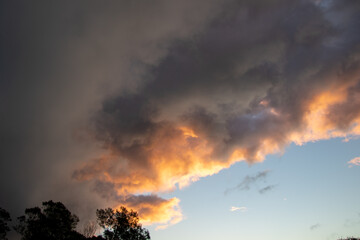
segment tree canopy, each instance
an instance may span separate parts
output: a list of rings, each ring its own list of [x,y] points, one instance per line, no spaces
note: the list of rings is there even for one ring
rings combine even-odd
[[[80,219],[74,214],[73,214],[60,202],[47,201],[42,203],[42,207],[36,207],[25,209],[25,215],[18,217],[18,224],[14,227],[15,231],[22,235],[22,240],[84,240],[89,239],[96,240],[150,240],[150,235],[148,230],[142,227],[139,221],[138,213],[132,210],[129,210],[124,207],[120,207],[118,211],[110,208],[104,209],[98,209],[96,212],[97,218],[97,222],[101,228],[103,228],[102,235],[94,236],[98,227],[93,223],[89,222],[84,228],[82,234],[75,230]],[[10,230],[5,222],[10,221],[10,215],[4,210],[0,208],[0,239],[6,239],[6,232]]]
[[[42,203],[43,207],[41,208],[37,207],[31,208],[25,210],[25,215],[18,218],[19,223],[14,229],[22,235],[22,240],[37,240],[42,239],[55,240],[59,240],[82,239],[82,235],[75,231],[79,218],[73,214],[60,202],[47,201]]]
[[[139,221],[138,213],[132,210],[128,211],[125,207],[120,207],[120,209],[115,211],[110,208],[97,210],[96,212],[99,225],[105,229],[104,234],[105,239],[110,240],[146,240],[150,239],[150,235],[147,229],[142,228],[142,226]]]

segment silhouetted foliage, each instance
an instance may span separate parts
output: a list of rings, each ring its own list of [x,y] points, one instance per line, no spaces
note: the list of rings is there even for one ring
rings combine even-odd
[[[25,210],[25,215],[18,218],[19,223],[14,227],[15,231],[22,235],[22,240],[97,240],[150,240],[150,235],[147,229],[143,228],[139,221],[138,213],[121,206],[120,210],[114,210],[110,208],[97,210],[96,212],[98,224],[104,229],[103,236],[94,236],[97,228],[93,221],[83,227],[83,235],[75,230],[80,218],[73,214],[60,202],[47,201],[42,203],[42,208],[37,207],[31,208]],[[4,237],[0,239],[5,239],[6,231],[10,231],[5,222],[10,220],[9,214],[4,210],[0,208],[1,218],[0,220],[2,232],[4,232]]]
[[[22,235],[22,240],[37,240],[41,239],[54,240],[64,240],[87,239],[82,235],[75,231],[76,226],[79,221],[79,218],[73,214],[60,202],[47,201],[42,204],[43,205],[42,209],[38,207],[30,208],[25,210],[25,216],[18,217],[19,223],[14,229]]]
[[[11,221],[10,214],[5,210],[1,208],[0,209],[0,240],[6,240],[6,233],[11,230],[10,229],[7,224],[7,222]]]
[[[150,240],[150,235],[148,230],[142,227],[139,223],[139,218],[137,212],[132,210],[128,211],[125,207],[120,207],[120,211],[118,210],[114,210],[110,208],[97,210],[96,213],[99,225],[105,229],[103,236],[104,236],[106,240]]]

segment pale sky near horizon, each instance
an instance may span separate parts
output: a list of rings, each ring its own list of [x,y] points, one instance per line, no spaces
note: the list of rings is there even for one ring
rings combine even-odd
[[[0,4],[0,206],[8,210],[15,220],[28,207],[38,206],[48,200],[61,201],[82,220],[80,225],[94,218],[97,208],[126,206],[139,212],[142,223],[150,229],[153,239],[254,239],[332,239],[360,234],[359,182],[360,174],[360,0],[166,0],[52,1],[2,0]]]

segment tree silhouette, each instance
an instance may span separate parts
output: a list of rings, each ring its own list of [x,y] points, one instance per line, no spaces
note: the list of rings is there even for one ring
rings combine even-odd
[[[42,208],[37,207],[25,209],[25,215],[18,218],[19,223],[14,227],[15,231],[22,235],[22,240],[87,240],[85,239],[98,240],[150,240],[150,235],[147,229],[143,228],[139,221],[138,213],[121,206],[119,210],[114,210],[110,208],[97,210],[96,212],[98,224],[104,229],[103,236],[94,236],[96,229],[96,225],[90,222],[83,228],[83,235],[74,230],[80,219],[73,214],[60,202],[47,201],[42,203]],[[0,235],[1,239],[5,239],[6,231],[10,231],[5,222],[10,220],[9,214],[4,210],[0,208],[0,226],[3,234]]]
[[[6,233],[11,230],[10,229],[7,224],[7,222],[11,221],[10,214],[5,210],[1,208],[0,209],[0,239],[2,240],[6,240]]]
[[[120,210],[114,210],[110,208],[97,210],[96,213],[99,225],[105,229],[103,235],[106,240],[150,240],[150,235],[148,230],[142,227],[139,223],[139,218],[137,212],[132,210],[128,211],[125,207],[120,207]]]
[[[42,204],[43,205],[42,209],[38,207],[30,208],[25,210],[25,216],[18,217],[19,224],[13,228],[22,235],[22,240],[37,240],[41,239],[54,240],[64,240],[87,239],[79,233],[75,231],[76,226],[79,221],[79,218],[73,214],[60,202],[47,201]]]

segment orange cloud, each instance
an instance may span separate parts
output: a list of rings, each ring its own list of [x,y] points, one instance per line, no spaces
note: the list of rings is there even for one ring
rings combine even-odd
[[[180,200],[177,198],[172,198],[168,200],[163,199],[154,195],[149,195],[147,196],[131,196],[126,199],[121,205],[131,209],[135,209],[139,213],[140,219],[141,224],[146,225],[157,224],[156,230],[160,229],[164,229],[170,226],[179,222],[183,219],[182,213],[179,204]]]
[[[323,139],[328,139],[334,137],[342,137],[346,135],[346,134],[338,130],[332,122],[328,121],[327,117],[330,113],[330,106],[341,103],[346,100],[346,90],[341,88],[333,91],[333,89],[326,91],[320,93],[312,99],[312,100],[308,105],[305,112],[304,119],[304,129],[301,131],[295,132],[290,136],[290,140],[294,142],[299,145],[301,145],[306,142],[313,141],[317,141]]]
[[[236,159],[225,161],[217,160],[210,158],[213,150],[211,146],[206,140],[199,137],[190,129],[185,127],[172,128],[165,126],[153,134],[151,138],[151,143],[146,146],[145,150],[148,157],[146,165],[134,168],[120,157],[114,154],[106,155],[87,164],[74,173],[74,179],[83,180],[96,179],[103,182],[111,184],[115,192],[109,196],[122,205],[138,211],[141,221],[144,225],[155,224],[159,224],[156,229],[163,229],[169,226],[177,223],[183,219],[179,204],[179,199],[175,198],[167,200],[161,198],[138,196],[132,195],[153,192],[159,192],[172,191],[177,184],[181,188],[185,187],[202,177],[214,174],[225,168],[229,167]]]
[[[114,155],[110,157],[112,164],[108,164],[109,169],[103,168],[104,171],[100,173],[102,178],[117,185],[118,194],[157,192],[172,191],[177,183],[180,189],[201,178],[218,172],[222,169],[230,166],[233,161],[224,161],[212,159],[211,155],[214,150],[207,140],[197,136],[190,130],[184,127],[174,128],[171,126],[164,126],[152,134],[150,141],[143,149],[147,156],[147,161],[145,165],[132,168],[130,163],[126,164],[121,164],[121,175],[113,166],[123,162],[120,157]],[[110,160],[102,160],[98,164],[104,164]]]
[[[265,100],[259,102],[260,108],[254,114],[244,118],[249,125],[253,121],[259,121],[253,130],[245,128],[246,138],[230,144],[230,140],[212,138],[207,131],[186,121],[182,124],[167,122],[157,123],[143,139],[129,140],[133,141],[133,145],[120,148],[112,146],[109,150],[109,154],[89,163],[74,173],[74,177],[80,180],[96,179],[107,183],[111,183],[116,193],[114,194],[116,201],[139,212],[142,223],[147,225],[154,223],[160,224],[156,229],[162,229],[183,219],[179,204],[179,199],[175,198],[167,200],[158,198],[155,202],[152,198],[140,197],[135,201],[127,196],[142,194],[165,192],[174,190],[177,186],[181,189],[205,176],[213,175],[239,161],[246,160],[250,162],[262,162],[268,154],[281,153],[286,146],[293,142],[299,145],[308,142],[338,137],[344,137],[360,135],[360,108],[348,118],[338,118],[330,117],[340,112],[346,117],[351,113],[343,110],[351,102],[356,102],[348,100],[357,97],[355,89],[358,81],[340,81],[318,91],[303,101],[301,118],[298,124],[293,124],[289,114],[280,108],[273,107],[271,101]],[[359,159],[350,160],[349,164],[359,165]],[[220,149],[225,149],[222,154],[216,154]],[[135,152],[132,147],[137,147]],[[360,97],[358,101],[360,105]]]
[[[335,117],[338,113],[333,110],[338,106],[345,106],[350,104],[349,97],[352,88],[358,84],[357,81],[350,81],[343,83],[341,82],[316,95],[309,103],[306,107],[303,125],[305,126],[300,131],[294,132],[290,135],[290,140],[301,146],[303,143],[339,137],[345,137],[353,135],[360,135],[360,116],[356,116],[353,112],[341,112],[343,116],[353,115],[354,116],[349,122],[347,128],[341,127],[335,120],[334,122]],[[360,109],[354,112],[359,115]]]

